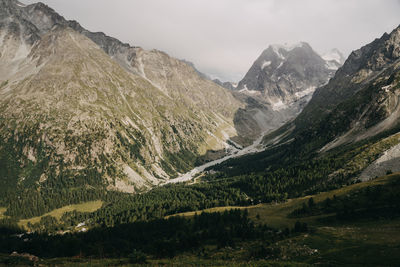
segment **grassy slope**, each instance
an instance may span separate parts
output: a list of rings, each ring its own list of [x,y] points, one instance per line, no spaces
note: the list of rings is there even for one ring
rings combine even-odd
[[[298,219],[296,218],[288,218],[287,215],[296,209],[300,208],[302,204],[307,202],[309,198],[313,197],[315,202],[319,202],[324,200],[329,197],[331,199],[334,195],[339,196],[347,194],[355,190],[370,186],[382,185],[393,179],[400,179],[400,174],[393,174],[365,182],[343,187],[342,188],[326,192],[322,192],[316,195],[312,195],[288,200],[287,202],[274,204],[261,204],[245,207],[220,207],[208,209],[201,211],[180,213],[172,216],[183,216],[188,217],[192,216],[196,213],[198,214],[202,212],[219,212],[236,208],[244,209],[247,208],[249,213],[250,218],[259,223],[266,223],[270,226],[276,228],[292,227]],[[326,215],[319,216],[305,217],[303,221],[313,225],[319,225],[316,219]]]
[[[103,203],[100,199],[96,201],[91,201],[79,204],[65,206],[61,208],[57,209],[54,210],[41,216],[31,218],[22,220],[21,219],[18,223],[19,226],[25,228],[27,227],[28,222],[32,223],[32,224],[40,222],[41,218],[47,216],[51,216],[57,219],[58,220],[61,218],[64,213],[73,211],[84,212],[93,212],[97,210],[101,207]]]
[[[7,208],[5,207],[0,207],[0,219],[4,218],[5,217],[4,214],[6,212]]]
[[[400,179],[400,172],[366,182],[354,184],[335,190],[301,198],[291,199],[285,203],[269,204],[262,204],[247,207],[251,219],[257,223],[265,223],[275,228],[292,228],[296,221],[306,222],[312,230],[308,234],[303,234],[280,241],[273,245],[286,255],[281,259],[287,264],[291,262],[311,264],[336,265],[396,266],[400,260],[400,219],[390,220],[386,219],[360,220],[353,222],[343,222],[323,223],[317,219],[332,215],[328,214],[300,218],[288,218],[288,214],[299,208],[312,197],[316,203],[324,200],[328,197],[331,198],[335,195],[339,197],[349,194],[362,188],[383,185],[391,181]],[[220,207],[220,208],[204,210],[206,212],[211,212],[228,210],[235,207]],[[176,214],[175,216],[193,216],[194,212]],[[272,264],[267,261],[259,261],[253,265]],[[305,249],[314,252],[310,254],[304,253]]]
[[[266,223],[270,226],[282,229],[287,227],[292,228],[296,220],[308,223],[310,231],[292,236],[277,242],[273,242],[269,244],[264,244],[245,241],[235,248],[228,248],[219,249],[212,247],[205,247],[208,256],[195,253],[187,253],[181,254],[171,259],[163,259],[147,258],[148,264],[156,266],[162,265],[185,266],[304,266],[319,264],[325,266],[349,265],[356,266],[396,266],[400,260],[400,219],[373,219],[349,221],[337,221],[326,223],[316,220],[329,214],[300,218],[288,218],[287,215],[300,207],[312,197],[316,203],[323,201],[328,197],[332,198],[335,195],[339,197],[354,193],[363,188],[384,185],[390,182],[400,180],[400,172],[365,182],[343,187],[339,189],[310,196],[290,200],[284,203],[270,204],[262,204],[242,208],[247,208],[251,219],[257,223]],[[129,260],[125,258],[119,259],[80,259],[61,258],[44,260],[46,264],[56,264],[60,266],[109,266],[113,265],[124,266],[129,266]],[[251,251],[261,246],[266,246],[270,248],[275,248],[280,252],[278,258],[264,259],[249,259],[244,256],[245,251]],[[222,211],[237,208],[229,206],[203,210],[209,212]],[[189,217],[193,216],[195,212],[189,212],[173,215]]]

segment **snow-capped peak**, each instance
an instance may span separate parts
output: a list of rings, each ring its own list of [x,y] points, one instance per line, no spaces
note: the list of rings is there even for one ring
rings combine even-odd
[[[303,47],[307,44],[304,42],[298,42],[300,43],[288,44],[289,43],[281,44],[272,44],[271,47],[272,47],[274,51],[278,51],[282,49],[288,52],[296,48]]]
[[[304,43],[305,42],[298,42],[300,43],[290,44],[286,44],[288,43],[282,44],[272,44],[271,47],[272,47],[274,51],[278,51],[282,49],[286,51],[290,51],[294,49],[295,48],[299,47],[303,47]]]
[[[278,55],[279,58],[284,59],[285,59],[285,57],[281,52],[281,50],[283,50],[287,52],[289,52],[296,48],[301,47],[305,47],[303,46],[307,43],[301,42],[293,44],[286,44],[288,43],[282,44],[273,44],[269,46],[273,49],[273,50],[276,55]]]
[[[326,61],[335,61],[339,64],[341,65],[343,64],[345,59],[343,55],[338,49],[335,48],[330,51],[322,55],[322,58]]]

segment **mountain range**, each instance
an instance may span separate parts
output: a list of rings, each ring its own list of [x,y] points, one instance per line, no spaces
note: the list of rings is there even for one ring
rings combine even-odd
[[[122,42],[103,33],[87,31],[78,22],[67,20],[44,3],[25,5],[15,0],[0,0],[0,265],[92,265],[107,266],[151,263],[155,265],[252,265],[256,266],[317,264],[326,266],[368,264],[395,266],[399,261],[398,255],[400,154],[400,26],[351,53],[346,60],[336,48],[320,56],[307,42],[290,45],[271,45],[262,52],[239,83],[222,82],[201,72],[189,61],[177,59],[160,50],[148,50]]]
[[[14,0],[2,0],[0,17],[1,43],[1,100],[0,104],[2,123],[0,129],[1,139],[0,150],[5,188],[13,188],[30,186],[39,187],[60,179],[60,173],[77,180],[78,184],[104,186],[109,190],[128,192],[141,191],[182,174],[199,164],[223,156],[240,147],[249,145],[261,135],[277,128],[295,116],[304,106],[315,87],[325,82],[333,73],[307,43],[303,43],[291,49],[273,46],[264,51],[234,92],[223,87],[234,87],[213,81],[197,70],[191,62],[176,59],[161,51],[155,50],[149,51],[123,43],[100,32],[94,33],[83,28],[78,22],[66,20],[52,9],[41,3],[26,5]],[[308,62],[306,71],[298,69],[302,61]],[[93,181],[88,182],[88,174]]]

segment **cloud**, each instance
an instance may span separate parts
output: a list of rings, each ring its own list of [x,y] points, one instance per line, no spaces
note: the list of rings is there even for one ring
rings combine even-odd
[[[217,76],[224,80],[239,80],[258,56],[270,43],[293,43],[301,41],[309,42],[316,51],[323,52],[335,47],[347,54],[398,26],[400,10],[399,0],[301,0],[146,0],[84,0],[41,0],[69,19],[75,19],[91,31],[102,31],[123,41],[149,49],[154,48],[165,51],[174,57],[190,60],[202,71],[213,76]],[[34,2],[29,0],[23,2]]]

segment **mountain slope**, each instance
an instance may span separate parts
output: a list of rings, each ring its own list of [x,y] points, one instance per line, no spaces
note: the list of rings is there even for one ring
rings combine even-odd
[[[145,51],[139,48],[131,47],[101,33],[90,33],[73,22],[67,21],[43,4],[24,5],[14,0],[0,0],[0,172],[2,187],[2,197],[16,197],[15,190],[65,190],[72,187],[81,190],[94,187],[127,192],[138,192],[191,169],[207,150],[229,148],[228,139],[237,135],[233,121],[234,115],[240,104],[227,90],[199,76],[192,67],[159,51]],[[131,56],[129,64],[122,64]]]
[[[222,113],[227,117],[232,117],[235,110],[239,107],[240,103],[227,91],[222,89],[211,82],[202,74],[196,70],[192,63],[182,60],[178,60],[171,57],[162,51],[154,50],[147,51],[139,47],[132,47],[100,32],[94,33],[84,29],[77,21],[67,21],[53,10],[40,2],[26,7],[23,13],[27,20],[31,21],[41,32],[45,32],[52,28],[56,24],[67,26],[84,35],[94,42],[125,69],[146,79],[168,96],[185,103],[189,105],[195,105],[201,108],[207,107],[213,111]],[[225,99],[225,101],[220,101],[220,99]]]
[[[301,43],[290,47],[279,45],[271,45],[265,50],[254,63],[243,79],[239,83],[237,89],[244,92],[248,91],[254,94],[259,94],[263,99],[271,104],[274,109],[281,109],[297,100],[303,96],[311,94],[315,88],[325,83],[332,76],[332,72],[326,66],[326,62],[306,43]]]
[[[311,101],[295,120],[286,124],[279,129],[266,135],[263,141],[266,148],[263,152],[234,159],[212,168],[216,178],[235,180],[250,192],[262,191],[261,196],[273,192],[274,188],[281,188],[284,182],[293,180],[295,184],[284,191],[295,190],[297,194],[326,190],[359,180],[363,181],[398,170],[400,159],[398,150],[400,126],[399,100],[400,92],[400,26],[389,34],[385,34],[380,38],[352,53],[328,84],[317,89]],[[269,188],[265,183],[272,183]]]
[[[230,82],[223,82],[218,79],[214,79],[213,81],[217,84],[221,86],[230,90],[235,90],[237,85],[236,83]]]
[[[326,83],[330,77],[334,74],[334,70],[330,69],[327,62],[323,59],[306,43],[300,43],[292,46],[274,45],[269,46],[258,58],[253,64],[243,79],[241,80],[236,88],[237,95],[246,105],[246,109],[240,109],[235,118],[237,121],[249,121],[245,125],[238,123],[237,129],[239,134],[252,133],[255,135],[264,134],[278,128],[298,115],[311,98],[315,88]]]
[[[320,145],[328,141],[332,142],[323,149],[329,149],[347,143],[365,139],[397,127],[399,123],[399,110],[400,50],[400,26],[389,34],[385,34],[380,38],[352,53],[328,84],[317,89],[312,99],[301,114],[295,119],[296,134],[304,138],[319,140]]]

